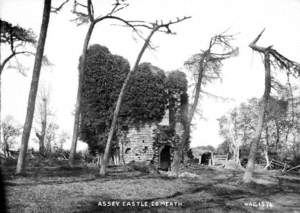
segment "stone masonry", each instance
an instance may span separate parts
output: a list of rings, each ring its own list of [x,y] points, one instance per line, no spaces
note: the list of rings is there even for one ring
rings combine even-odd
[[[170,162],[172,159],[173,153],[173,149],[172,144],[168,139],[160,142],[154,146],[155,138],[154,140],[155,134],[159,126],[163,126],[167,127],[169,124],[168,120],[168,116],[165,116],[163,120],[159,124],[153,123],[144,125],[139,127],[129,127],[127,131],[122,132],[121,136],[119,137],[120,159],[120,164],[126,164],[133,161],[138,162],[150,162],[154,164],[159,167],[160,163],[160,154],[163,149],[168,145],[170,152],[169,150]],[[177,122],[175,126],[175,131],[177,136],[181,137],[183,133],[183,127],[181,123]],[[168,113],[165,114],[168,115]]]

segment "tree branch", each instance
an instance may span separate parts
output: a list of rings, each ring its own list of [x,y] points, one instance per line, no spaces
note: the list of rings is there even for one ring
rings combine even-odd
[[[278,52],[277,50],[273,49],[273,46],[263,47],[259,46],[256,44],[261,37],[265,29],[249,44],[249,47],[256,51],[264,54],[268,54],[273,57],[270,59],[270,63],[275,69],[278,68],[286,70],[289,74],[293,74],[296,77],[300,75],[300,64],[287,58]]]
[[[69,0],[65,0],[65,1],[61,3],[58,7],[51,7],[51,12],[56,13],[58,13],[64,6],[66,4],[70,1]]]
[[[1,75],[3,70],[5,66],[8,62],[8,61],[14,57],[15,56],[21,54],[33,54],[34,56],[34,53],[27,51],[22,51],[20,52],[12,52],[12,54],[7,57],[3,62],[2,64],[1,62],[0,69],[0,75]]]
[[[106,15],[108,16],[112,15],[124,9],[129,6],[129,4],[124,2],[126,1],[124,0],[123,0],[121,4],[120,0],[115,0],[115,4],[114,2],[112,10]]]
[[[153,24],[154,27],[157,26],[160,28],[165,28],[165,31],[164,32],[168,34],[175,34],[175,33],[171,31],[170,26],[171,25],[181,22],[187,19],[189,19],[192,17],[190,16],[185,16],[181,18],[178,18],[177,16],[176,20],[172,21],[171,19],[168,23],[164,24],[161,20],[161,25],[160,23],[159,25],[157,20],[156,23]]]
[[[94,14],[92,0],[87,0],[87,5],[88,15],[90,22],[93,22],[94,20]]]
[[[266,48],[260,47],[256,45],[256,44],[261,37],[265,30],[265,27],[261,32],[249,45],[249,47],[253,49],[254,50],[255,50],[259,52],[264,52]]]

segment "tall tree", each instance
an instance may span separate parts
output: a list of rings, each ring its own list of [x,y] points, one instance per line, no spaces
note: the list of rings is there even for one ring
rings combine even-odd
[[[40,34],[39,36],[36,54],[35,57],[35,61],[33,70],[32,79],[29,95],[28,102],[26,117],[23,130],[20,151],[16,171],[17,174],[21,174],[23,172],[25,165],[25,160],[32,124],[34,113],[35,107],[35,103],[37,92],[40,73],[44,51],[44,49],[47,33],[50,16],[51,8],[51,0],[44,0],[44,6],[43,15]]]
[[[75,0],[74,5],[73,13],[77,16],[73,21],[77,22],[77,25],[81,25],[89,22],[89,27],[84,40],[80,62],[79,71],[78,84],[76,101],[75,110],[73,130],[72,140],[70,152],[69,164],[72,166],[74,163],[74,158],[76,151],[77,142],[79,133],[80,109],[81,100],[82,80],[86,64],[86,54],[92,34],[96,24],[108,19],[112,20],[116,20],[121,22],[130,27],[137,33],[134,23],[140,23],[136,21],[128,21],[115,15],[120,11],[127,7],[128,5],[125,0],[116,0],[111,10],[107,14],[96,17],[94,13],[94,9],[93,5],[92,0],[86,0],[86,4],[80,2]]]
[[[32,45],[36,43],[36,41],[34,33],[30,30],[25,29],[19,26],[15,26],[8,22],[0,19],[0,142],[1,144],[2,136],[1,113],[1,103],[2,101],[1,96],[2,92],[1,81],[3,71],[6,65],[19,55],[29,55],[34,54],[31,52],[26,50],[28,44],[32,44]],[[6,56],[1,61],[2,51],[6,46],[9,50],[9,54]],[[16,59],[17,66],[21,67],[17,60]],[[22,72],[22,70],[18,71]]]
[[[47,34],[50,17],[50,13],[52,12],[56,13],[62,9],[62,8],[69,0],[64,1],[61,5],[55,8],[51,6],[51,0],[44,0],[44,4],[42,20],[40,32],[36,50],[33,70],[31,84],[29,93],[27,109],[25,121],[24,125],[23,130],[19,155],[16,170],[16,174],[21,174],[25,167],[25,161],[30,134],[32,126],[33,118],[35,109],[35,105],[37,93],[40,74],[42,63],[45,58],[44,55],[44,50]]]
[[[221,73],[220,70],[223,64],[223,60],[230,58],[238,53],[238,49],[234,49],[229,42],[233,39],[232,35],[219,34],[211,38],[209,44],[208,48],[200,53],[193,55],[189,60],[185,62],[185,65],[192,71],[195,78],[195,92],[192,103],[191,107],[187,111],[186,125],[185,130],[189,130],[197,108],[200,97],[200,93],[203,92],[202,88],[203,84],[206,84],[221,77]],[[179,165],[181,161],[183,154],[182,146],[187,142],[188,138],[188,132],[190,131],[186,131],[183,135],[181,144],[179,146],[182,148],[176,149],[174,155],[174,159],[172,163],[172,172],[177,176],[179,172]],[[224,51],[220,53],[216,53],[220,48]]]
[[[220,135],[221,135],[228,141],[230,146],[229,146],[231,151],[233,155],[232,156],[233,159],[237,165],[240,165],[240,158],[239,154],[240,150],[240,146],[241,146],[243,141],[243,137],[245,134],[244,128],[240,128],[241,122],[240,124],[239,114],[237,110],[238,109],[236,109],[231,112],[229,116],[222,116],[222,117],[218,119],[220,128]]]
[[[112,141],[115,130],[120,109],[123,97],[124,97],[126,87],[127,87],[129,80],[133,72],[135,72],[137,69],[141,59],[145,51],[150,44],[151,39],[156,32],[160,31],[164,32],[168,34],[172,34],[172,32],[170,28],[171,25],[176,24],[190,18],[191,17],[184,17],[180,19],[178,17],[177,20],[173,21],[169,21],[168,23],[163,23],[162,20],[160,24],[157,20],[155,23],[151,23],[150,25],[145,24],[141,24],[141,26],[145,27],[151,30],[148,36],[145,40],[143,45],[139,53],[138,54],[137,58],[133,67],[129,72],[123,84],[117,100],[110,129],[107,140],[102,164],[100,170],[100,175],[104,176],[106,173],[106,167],[107,165],[110,152],[111,146]]]
[[[45,137],[47,132],[47,128],[49,125],[49,118],[52,114],[50,107],[50,94],[49,89],[46,89],[46,87],[43,87],[39,89],[38,99],[37,108],[37,112],[35,116],[35,118],[36,122],[39,127],[35,129],[35,134],[38,140],[39,144],[39,151],[42,156],[45,152]]]
[[[262,47],[257,45],[258,40],[260,39],[264,31],[264,29],[254,40],[254,41],[250,43],[249,47],[253,50],[263,55],[264,61],[265,76],[264,87],[264,93],[262,98],[262,102],[260,107],[258,119],[254,136],[251,142],[250,151],[248,159],[247,167],[242,180],[246,183],[250,183],[253,179],[253,175],[255,159],[259,143],[264,125],[266,113],[270,96],[271,88],[275,85],[272,80],[273,77],[271,71],[271,67],[286,71],[286,74],[289,75],[299,76],[300,72],[300,65],[297,63],[285,57],[275,50],[272,46],[266,47]]]
[[[191,107],[189,111],[188,120],[188,124],[190,125],[194,117],[198,104],[200,97],[200,95],[203,91],[202,87],[207,84],[215,80],[221,79],[221,68],[223,65],[223,61],[229,58],[238,54],[238,48],[234,48],[230,43],[234,38],[233,35],[227,35],[223,33],[216,35],[211,38],[207,49],[200,52],[194,55],[188,60],[184,64],[192,71],[195,80],[194,87],[194,94],[193,101]],[[219,49],[224,50],[220,53],[217,52],[221,50]]]

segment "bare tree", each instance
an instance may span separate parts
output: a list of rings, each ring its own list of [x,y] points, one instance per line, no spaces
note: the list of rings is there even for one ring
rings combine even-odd
[[[51,153],[53,150],[54,145],[55,147],[55,142],[57,139],[57,131],[59,128],[59,127],[56,123],[52,121],[53,122],[49,122],[49,124],[48,124],[45,136],[45,147],[46,153]]]
[[[79,68],[78,86],[77,93],[75,109],[74,121],[73,130],[72,140],[70,152],[69,164],[72,166],[74,163],[74,156],[76,152],[76,149],[79,132],[80,109],[80,105],[82,82],[82,76],[83,76],[86,64],[86,53],[95,25],[105,20],[115,20],[123,23],[131,28],[134,32],[138,33],[135,27],[136,23],[140,23],[140,21],[129,21],[122,18],[118,16],[116,16],[118,12],[126,8],[128,5],[125,0],[115,0],[111,10],[107,14],[96,17],[94,13],[94,9],[93,5],[92,0],[86,0],[85,4],[75,0],[74,5],[73,13],[77,16],[73,21],[77,22],[77,25],[81,25],[89,22],[89,27],[84,40],[81,58],[80,57],[81,62],[81,66]]]
[[[42,63],[44,56],[44,48],[46,40],[51,10],[54,12],[58,12],[62,8],[65,3],[63,1],[62,5],[57,8],[51,8],[51,0],[44,0],[44,4],[42,22],[38,41],[36,50],[35,59],[32,76],[32,79],[29,93],[27,109],[25,121],[24,125],[23,130],[19,155],[16,170],[16,174],[21,174],[25,167],[25,159],[27,151],[28,143],[32,126],[33,118],[35,109],[35,105],[37,93],[40,74]]]
[[[259,53],[263,56],[265,72],[264,94],[263,95],[260,107],[258,123],[257,124],[254,136],[251,142],[250,149],[247,166],[243,179],[244,182],[247,183],[251,182],[253,178],[254,164],[256,155],[264,124],[265,117],[270,97],[270,93],[273,85],[274,86],[273,82],[273,78],[271,72],[271,65],[275,69],[285,70],[288,75],[294,75],[295,77],[299,76],[300,72],[300,65],[297,63],[285,57],[275,50],[272,46],[264,47],[258,46],[257,43],[264,31],[264,29],[254,40],[254,41],[250,43],[249,47],[253,50]]]
[[[208,48],[200,53],[193,55],[185,64],[193,73],[195,80],[195,86],[193,99],[192,104],[188,112],[186,123],[186,127],[181,142],[178,146],[174,153],[174,157],[171,168],[172,168],[172,172],[176,175],[178,175],[180,163],[182,158],[184,145],[187,141],[189,136],[189,130],[197,108],[199,101],[200,97],[200,93],[203,92],[202,86],[217,79],[221,79],[221,74],[220,70],[223,64],[223,60],[230,58],[238,53],[238,48],[235,49],[231,46],[230,41],[233,40],[233,36],[222,33],[218,35],[213,36],[210,40]],[[220,49],[224,51],[220,53],[215,53]]]
[[[4,120],[2,124],[3,126],[3,142],[2,146],[5,157],[9,157],[9,153],[10,149],[16,141],[15,140],[21,133],[21,128],[17,125],[12,116],[7,116]]]
[[[193,98],[193,102],[189,111],[188,122],[190,124],[194,117],[198,104],[200,97],[200,93],[204,92],[202,86],[213,81],[221,78],[221,69],[224,60],[229,58],[238,54],[238,48],[233,48],[230,42],[234,39],[234,35],[226,35],[225,33],[221,33],[212,37],[210,40],[208,48],[205,50],[203,50],[199,53],[192,56],[189,60],[184,63],[193,73],[195,80],[195,86]],[[218,53],[221,48],[222,52]]]
[[[51,0],[45,0],[44,3],[44,7],[43,16],[40,34],[38,42],[37,51],[35,58],[35,61],[33,71],[31,86],[28,101],[27,112],[23,131],[20,150],[17,166],[16,171],[17,175],[18,174],[22,173],[25,166],[25,159],[27,150],[28,142],[32,125],[33,117],[34,113],[36,96],[37,92],[40,73],[41,68],[44,49],[47,33],[48,25],[50,17],[51,5]]]
[[[41,155],[45,154],[45,138],[47,130],[49,120],[49,116],[53,115],[52,114],[50,107],[50,94],[49,89],[47,89],[44,87],[42,87],[39,91],[38,97],[37,112],[36,117],[36,121],[39,127],[40,128],[36,128],[35,133],[36,137],[38,138],[39,146],[39,151]]]
[[[235,121],[231,121],[233,122],[229,124],[229,133],[232,140],[231,147],[232,152],[233,150],[233,159],[237,165],[240,165],[240,155],[239,157],[240,146],[242,145],[242,141],[239,139],[238,134],[236,130],[238,128],[234,127],[236,125]]]
[[[236,108],[226,116],[222,116],[222,117],[218,119],[220,128],[220,130],[219,134],[223,136],[225,140],[229,141],[229,147],[231,151],[233,154],[232,158],[237,165],[240,165],[239,155],[240,147],[245,139],[245,125],[243,126],[244,121],[243,116],[241,112],[242,111],[237,108]]]
[[[155,23],[147,24],[141,24],[138,26],[142,26],[148,29],[150,29],[150,32],[148,36],[145,40],[143,45],[138,55],[134,65],[127,75],[120,92],[113,115],[113,117],[108,137],[103,158],[103,159],[100,170],[100,175],[104,176],[106,173],[106,167],[107,165],[110,152],[112,139],[113,137],[117,122],[117,118],[120,110],[120,108],[125,91],[126,88],[132,73],[136,71],[142,57],[145,51],[150,44],[151,39],[155,33],[159,31],[162,32],[169,34],[175,34],[171,31],[170,27],[171,25],[176,24],[190,18],[191,17],[184,17],[182,18],[176,18],[178,19],[174,21],[170,21],[167,23],[163,23],[163,21],[160,22],[160,24],[157,20]]]

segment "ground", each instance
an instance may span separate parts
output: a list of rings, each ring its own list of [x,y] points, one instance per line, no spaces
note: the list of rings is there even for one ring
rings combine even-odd
[[[300,176],[283,175],[279,172],[259,171],[255,172],[256,183],[248,184],[242,184],[242,171],[217,168],[195,165],[182,169],[182,174],[180,178],[174,178],[159,174],[151,174],[123,167],[109,167],[107,177],[97,177],[98,169],[79,166],[71,169],[65,165],[53,166],[36,166],[28,167],[26,176],[13,176],[13,167],[4,167],[9,212],[281,212],[300,212]],[[119,207],[104,207],[105,201],[119,201]],[[131,201],[135,201],[135,205],[145,205],[133,208]],[[168,206],[172,204],[178,206]]]

